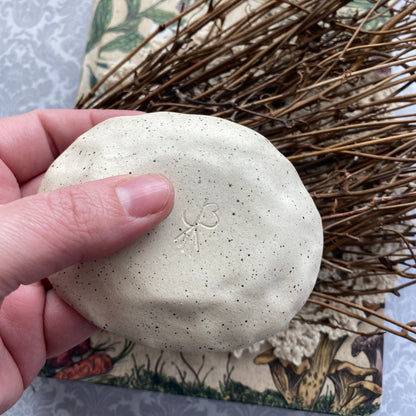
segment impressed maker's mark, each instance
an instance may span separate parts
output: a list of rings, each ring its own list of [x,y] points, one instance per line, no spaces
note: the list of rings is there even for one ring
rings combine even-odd
[[[196,216],[194,214],[193,220],[189,220],[187,213],[188,213],[188,210],[185,210],[182,216],[182,219],[187,228],[178,235],[173,241],[181,248],[188,242],[194,242],[195,251],[199,252],[200,245],[199,240],[199,230],[201,227],[207,229],[212,229],[216,228],[219,222],[218,212],[219,208],[217,204],[213,203],[206,203],[201,208]]]

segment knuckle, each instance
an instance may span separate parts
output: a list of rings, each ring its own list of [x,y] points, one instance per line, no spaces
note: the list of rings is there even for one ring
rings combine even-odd
[[[66,230],[72,235],[84,238],[91,237],[94,233],[94,219],[103,208],[100,204],[88,197],[88,195],[78,189],[76,191],[70,188],[63,189],[52,192],[47,199],[48,208],[52,214],[53,224],[57,228],[57,232],[62,233],[62,230]]]

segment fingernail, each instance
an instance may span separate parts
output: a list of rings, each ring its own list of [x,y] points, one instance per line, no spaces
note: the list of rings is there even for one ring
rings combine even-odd
[[[171,186],[167,179],[160,175],[151,174],[133,178],[117,186],[116,192],[120,201],[130,216],[137,217],[142,217],[162,211],[165,207],[168,201],[172,191]]]

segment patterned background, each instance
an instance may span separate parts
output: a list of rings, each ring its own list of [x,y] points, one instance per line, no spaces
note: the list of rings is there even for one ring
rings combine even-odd
[[[0,117],[22,113],[37,108],[70,108],[74,105],[91,14],[92,0],[74,2],[69,0],[2,0],[0,6]],[[220,402],[141,391],[137,391],[89,384],[82,382],[68,382],[38,378],[27,390],[21,400],[4,415],[49,416],[110,416],[114,415],[133,416],[214,416],[314,416],[310,413]],[[387,335],[385,341],[384,385],[382,406],[375,416],[416,415],[416,344]],[[404,291],[400,298],[388,298],[387,313],[394,318],[406,321],[406,316],[416,320],[416,286]]]

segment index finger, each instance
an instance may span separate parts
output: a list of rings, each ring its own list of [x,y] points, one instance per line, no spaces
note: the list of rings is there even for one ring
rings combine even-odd
[[[54,109],[52,110],[37,110],[24,114],[0,119],[0,158],[12,172],[19,183],[24,183],[44,172],[59,154],[64,150],[80,135],[97,124],[111,117],[129,115],[138,115],[140,112],[120,110],[80,110]]]

